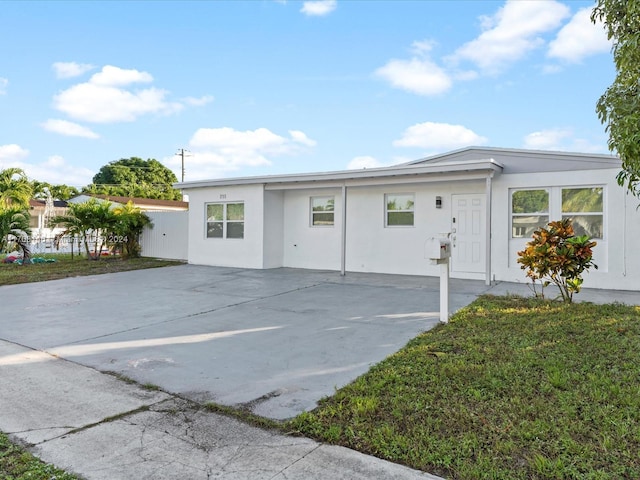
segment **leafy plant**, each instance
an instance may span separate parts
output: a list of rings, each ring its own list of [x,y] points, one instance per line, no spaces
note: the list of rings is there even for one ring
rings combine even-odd
[[[122,242],[122,252],[124,257],[139,257],[141,253],[141,247],[139,243],[139,238],[146,226],[153,227],[150,218],[130,201],[126,204],[115,208],[116,222],[114,229],[115,236]]]
[[[0,252],[5,250],[9,245],[14,244],[23,251],[23,264],[27,264],[29,259],[30,252],[29,245],[29,237],[31,234],[29,223],[29,216],[28,212],[19,208],[9,208],[5,209],[0,209]]]
[[[116,216],[112,209],[110,202],[98,202],[95,198],[83,203],[69,204],[69,210],[67,215],[57,216],[51,219],[51,224],[55,226],[62,226],[69,235],[80,237],[87,253],[88,258],[94,260],[99,259],[102,251],[108,239],[108,234],[112,232],[117,220]]]
[[[518,253],[518,262],[523,270],[527,270],[526,275],[533,281],[535,291],[535,281],[542,281],[542,289],[552,283],[558,286],[563,302],[572,303],[573,294],[579,292],[583,283],[582,274],[591,267],[598,268],[592,259],[592,248],[598,244],[586,235],[576,236],[569,218],[558,221],[550,222],[546,228],[542,227],[535,230],[531,240],[526,244],[526,248]]]

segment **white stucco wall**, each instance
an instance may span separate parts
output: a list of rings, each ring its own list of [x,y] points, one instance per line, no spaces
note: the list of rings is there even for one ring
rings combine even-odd
[[[339,270],[341,255],[341,233],[342,209],[341,188],[321,188],[319,189],[290,190],[284,191],[283,265],[287,267],[330,270]],[[314,196],[334,196],[334,226],[312,226],[310,215],[310,199]]]
[[[189,189],[189,263],[249,268],[266,268],[289,267],[340,271],[341,265],[342,189],[336,186],[266,190],[262,184]],[[452,196],[459,194],[485,194],[486,186],[485,179],[449,182],[428,182],[379,186],[348,186],[347,193],[346,271],[438,276],[440,269],[425,258],[425,241],[439,233],[452,231]],[[617,168],[584,171],[505,174],[496,175],[492,182],[491,231],[492,280],[527,282],[524,272],[517,262],[517,254],[529,239],[511,239],[510,197],[512,189],[543,188],[552,187],[552,197],[560,192],[561,187],[603,186],[604,190],[604,237],[594,249],[595,262],[600,268],[585,275],[585,287],[640,290],[640,257],[637,240],[640,236],[640,213],[636,209],[638,201],[616,184]],[[211,202],[234,202],[243,201],[245,205],[245,239],[206,239],[205,204]],[[385,227],[385,193],[413,193],[415,197],[415,222],[413,227]],[[333,195],[335,200],[334,225],[322,227],[311,226],[310,197]],[[457,272],[452,268],[452,277],[484,279],[484,274]],[[442,196],[442,208],[436,208],[435,196]],[[551,202],[562,202],[557,195]]]
[[[189,240],[188,259],[189,263],[206,265],[248,268],[263,268],[264,212],[264,190],[262,184],[189,189]],[[245,222],[243,239],[206,238],[206,204],[219,202],[244,202],[244,210]]]
[[[284,191],[264,191],[264,229],[263,234],[264,238],[263,255],[263,268],[277,268],[283,266],[284,236]]]
[[[472,181],[455,183],[426,183],[403,185],[349,188],[347,199],[347,244],[346,265],[348,271],[439,276],[439,266],[430,264],[429,258],[425,258],[425,244],[428,239],[442,233],[451,231],[451,194],[456,193],[484,193],[484,182]],[[414,193],[415,202],[414,227],[385,227],[385,194]],[[442,196],[442,208],[436,208],[436,196]]]
[[[619,289],[640,289],[640,262],[635,239],[640,238],[640,214],[635,209],[637,200],[627,196],[623,188],[619,187],[616,182],[617,169],[529,174],[501,175],[493,181],[492,236],[492,276],[497,280],[508,281],[527,282],[525,274],[517,262],[517,252],[524,248],[528,238],[518,239],[511,239],[510,196],[511,189],[531,188],[597,186],[604,186],[604,238],[595,240],[599,243],[594,249],[594,260],[599,268],[583,275],[585,287]],[[558,197],[549,200],[560,202]],[[551,220],[560,220],[552,216]]]

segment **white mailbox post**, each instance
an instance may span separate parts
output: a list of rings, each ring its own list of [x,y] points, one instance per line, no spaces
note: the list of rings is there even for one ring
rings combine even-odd
[[[429,258],[432,264],[436,264],[440,265],[440,321],[447,324],[449,317],[449,259],[451,255],[451,243],[448,238],[450,234],[445,232],[440,238],[434,237],[427,240],[425,244],[425,258]]]

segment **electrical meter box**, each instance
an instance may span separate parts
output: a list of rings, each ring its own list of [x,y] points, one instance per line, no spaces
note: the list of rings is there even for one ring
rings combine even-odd
[[[448,259],[451,255],[451,241],[447,238],[438,238],[432,237],[425,242],[425,258],[436,261]]]

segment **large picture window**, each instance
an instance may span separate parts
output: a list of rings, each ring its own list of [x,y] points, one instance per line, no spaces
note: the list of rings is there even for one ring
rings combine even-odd
[[[389,227],[400,226],[414,226],[414,194],[408,193],[410,194],[385,194],[385,226]]]
[[[604,239],[604,188],[600,186],[587,186],[585,187],[551,187],[544,189],[519,189],[511,192],[511,218],[512,238],[530,238],[535,230],[541,227],[546,227],[550,221],[562,219],[571,219],[575,235],[587,235],[592,238]]]
[[[603,238],[603,187],[588,187],[586,188],[562,188],[562,219],[568,218],[572,220],[572,224],[576,235],[587,235],[592,238]]]
[[[534,190],[521,190],[513,191],[511,199],[512,205],[512,238],[530,237],[537,228],[545,226],[549,223],[549,192],[544,189],[538,189]]]
[[[244,203],[212,203],[206,205],[206,234],[207,238],[219,238],[240,239],[244,238]]]
[[[323,196],[321,197],[311,197],[310,201],[311,207],[311,226],[334,226],[334,214],[335,200],[333,196]]]

